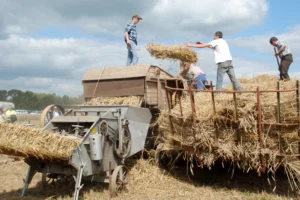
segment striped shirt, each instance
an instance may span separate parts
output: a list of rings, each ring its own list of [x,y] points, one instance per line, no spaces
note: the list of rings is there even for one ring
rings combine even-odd
[[[291,50],[289,48],[285,43],[285,42],[278,40],[276,46],[278,52],[282,46],[286,46],[285,50],[280,54],[280,58],[289,54],[292,54]]]
[[[132,21],[128,23],[124,31],[125,32],[127,32],[129,36],[129,39],[135,42],[136,44],[137,42],[137,36],[136,23],[135,25]],[[125,36],[125,40],[126,42],[126,38]]]

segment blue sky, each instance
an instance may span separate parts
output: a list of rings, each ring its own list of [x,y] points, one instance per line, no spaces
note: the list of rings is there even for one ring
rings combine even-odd
[[[288,3],[278,0],[235,0],[225,1],[213,0],[207,1],[185,0],[147,0],[143,1],[129,0],[77,0],[75,4],[73,0],[50,1],[42,0],[19,1],[15,0],[0,0],[0,89],[18,89],[39,92],[54,92],[60,95],[66,94],[76,96],[82,93],[81,78],[86,71],[91,68],[124,66],[126,61],[126,48],[123,38],[123,31],[126,23],[130,21],[133,14],[137,13],[143,16],[143,20],[138,25],[140,64],[162,64],[163,68],[175,74],[179,70],[177,64],[170,61],[157,60],[151,57],[145,48],[146,43],[152,41],[164,44],[182,44],[190,41],[194,42],[198,41],[207,42],[211,41],[215,31],[221,30],[231,49],[237,76],[252,76],[262,73],[270,73],[277,74],[277,64],[273,54],[273,50],[268,41],[271,36],[277,36],[281,39],[285,40],[292,50],[295,62],[291,65],[290,72],[295,77],[299,76],[300,48],[296,41],[300,40],[300,18],[298,14],[299,2],[295,0],[289,0]],[[206,73],[209,79],[215,82],[216,70],[213,52],[208,49],[196,49],[200,60],[198,64]]]

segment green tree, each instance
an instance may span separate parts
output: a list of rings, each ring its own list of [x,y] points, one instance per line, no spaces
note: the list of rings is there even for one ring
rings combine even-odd
[[[0,90],[0,101],[7,101],[8,94],[7,90]]]

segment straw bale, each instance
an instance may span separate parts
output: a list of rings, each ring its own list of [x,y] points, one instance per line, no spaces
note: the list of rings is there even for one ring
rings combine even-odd
[[[189,48],[180,46],[181,45],[174,45],[170,46],[152,43],[148,43],[146,46],[147,49],[151,55],[152,56],[158,59],[171,59],[180,60],[184,62],[195,63],[199,60],[198,59],[197,53]]]
[[[93,98],[89,101],[85,103],[88,105],[96,106],[99,105],[125,105],[136,106],[140,106],[143,100],[144,99],[140,96],[129,96],[125,97],[101,97]]]
[[[20,125],[4,124],[0,124],[0,153],[10,155],[25,157],[35,158],[45,160],[65,160],[71,157],[73,151],[80,143],[81,139],[70,138],[49,132],[45,131],[41,132],[40,130],[35,128],[27,127]]]
[[[234,109],[233,95],[224,93],[215,96],[216,113],[214,115],[211,93],[204,92],[200,92],[195,95],[195,100],[197,119],[196,126],[193,126],[191,105],[189,95],[183,96],[181,100],[183,115],[183,119],[171,117],[173,128],[172,130],[168,111],[162,111],[158,121],[161,140],[165,143],[164,150],[172,150],[183,149],[183,146],[187,148],[193,159],[203,162],[209,168],[219,159],[231,161],[247,172],[251,169],[260,169],[260,154],[264,155],[266,164],[270,170],[274,170],[279,161],[276,155],[279,151],[279,134],[281,138],[282,153],[289,154],[295,154],[298,150],[298,141],[297,132],[300,127],[284,127],[278,128],[274,126],[263,126],[263,146],[260,148],[257,127],[257,108],[256,93],[244,93],[237,96],[237,114],[239,123],[234,123]],[[296,92],[286,92],[281,94],[281,123],[294,123],[300,121],[297,117],[296,96]],[[259,85],[260,90],[275,90],[277,86],[277,76],[262,75],[250,79],[244,78],[240,79],[240,83],[244,90],[256,91],[256,89]],[[261,93],[262,111],[262,122],[275,123],[277,114],[277,100],[276,93]],[[296,81],[291,80],[287,82],[280,81],[280,90],[295,89]],[[180,116],[180,106],[176,105],[170,112],[174,115]],[[241,136],[241,142],[237,144],[237,135],[238,131]],[[226,89],[232,89],[231,85]],[[296,170],[289,170],[294,172]]]

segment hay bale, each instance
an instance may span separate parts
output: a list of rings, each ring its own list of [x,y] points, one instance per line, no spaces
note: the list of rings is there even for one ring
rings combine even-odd
[[[239,123],[233,123],[235,110],[232,94],[223,94],[215,96],[216,114],[213,111],[213,106],[210,93],[202,92],[195,95],[195,100],[197,119],[197,125],[193,127],[192,113],[189,95],[182,97],[182,109],[184,119],[175,118],[171,118],[174,132],[172,130],[168,111],[163,111],[158,120],[159,130],[163,140],[167,145],[166,150],[178,149],[183,146],[188,147],[192,157],[210,168],[217,159],[229,160],[244,170],[247,171],[260,168],[260,155],[263,154],[266,160],[266,165],[273,170],[280,161],[276,156],[279,151],[278,139],[280,133],[282,137],[281,143],[284,154],[292,154],[297,152],[299,139],[297,136],[298,127],[283,127],[279,130],[277,127],[265,125],[263,129],[263,147],[260,149],[257,127],[257,108],[256,93],[244,93],[237,97]],[[282,123],[291,123],[297,121],[296,97],[295,92],[286,92],[281,94],[281,105],[282,103],[281,115]],[[276,89],[278,77],[267,75],[262,75],[249,79],[240,79],[240,83],[244,90],[250,90],[255,91],[258,86],[263,90],[269,90]],[[276,123],[276,108],[277,102],[276,93],[262,93],[261,95],[263,122]],[[290,89],[294,89],[296,84],[295,79],[287,82],[280,82],[281,86],[280,90]],[[174,115],[180,116],[180,106],[176,105],[170,112]],[[237,130],[241,134],[242,143],[237,144]],[[232,89],[230,85],[227,89]],[[288,166],[287,161],[284,166]]]
[[[198,57],[196,52],[190,49],[191,48],[184,47],[177,45],[170,46],[152,43],[148,43],[146,46],[147,49],[151,55],[152,56],[158,59],[171,59],[180,60],[184,62],[195,63],[198,61]]]
[[[129,96],[125,97],[101,97],[93,98],[89,101],[85,103],[88,105],[96,106],[99,105],[125,105],[136,106],[140,106],[143,100],[143,98],[139,96]]]
[[[18,156],[31,158],[35,158],[45,160],[65,160],[70,158],[73,150],[77,148],[77,147],[81,141],[81,139],[70,138],[49,132],[45,131],[41,133],[39,129],[27,127],[20,125],[4,124],[0,124],[0,153],[8,155]]]

